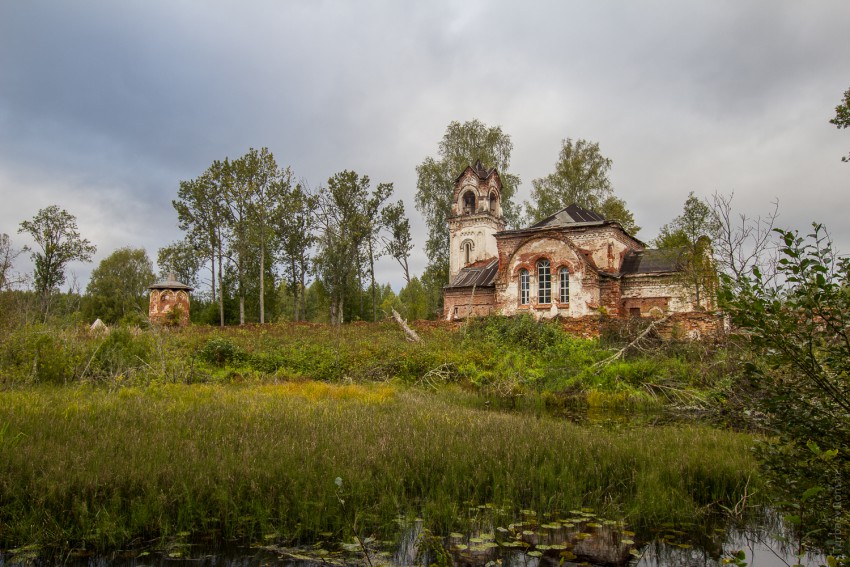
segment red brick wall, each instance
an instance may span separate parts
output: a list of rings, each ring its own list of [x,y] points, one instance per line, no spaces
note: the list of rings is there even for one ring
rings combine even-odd
[[[666,339],[689,340],[697,340],[719,338],[725,334],[724,320],[722,314],[707,312],[691,312],[689,313],[677,313],[663,323],[657,326],[659,334]],[[562,328],[568,333],[585,338],[592,338],[600,336],[602,326],[605,320],[598,316],[593,315],[579,318],[566,318],[560,320]]]
[[[189,324],[189,293],[183,290],[178,291],[172,290],[153,289],[150,294],[149,313],[150,321],[155,324],[173,324],[171,312],[176,308],[180,310],[180,317],[178,323],[181,327]]]
[[[473,288],[456,288],[444,290],[444,319],[451,320],[466,318],[470,313],[474,316],[484,316],[497,313],[495,302],[495,290],[492,286],[485,288],[475,288],[473,293]]]

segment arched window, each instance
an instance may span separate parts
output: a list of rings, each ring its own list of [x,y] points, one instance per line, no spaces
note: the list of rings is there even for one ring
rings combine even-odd
[[[472,259],[472,255],[471,253],[473,249],[473,243],[468,240],[463,242],[461,246],[464,259],[464,264],[467,265],[471,263]]]
[[[467,191],[463,197],[463,214],[473,214],[475,211],[475,207],[476,203],[475,194],[471,191]]]
[[[490,213],[494,216],[498,214],[498,199],[496,193],[492,191],[489,198],[489,205]]]
[[[569,303],[569,272],[566,267],[562,267],[559,271],[559,301],[562,303]]]
[[[543,259],[537,262],[538,290],[538,303],[543,304],[551,303],[551,282],[550,261]]]
[[[520,302],[521,305],[528,305],[529,301],[530,279],[528,270],[522,269],[519,274]]]

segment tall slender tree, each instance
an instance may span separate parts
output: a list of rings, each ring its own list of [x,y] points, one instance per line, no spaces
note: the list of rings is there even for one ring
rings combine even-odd
[[[235,180],[234,186],[240,189],[233,194],[240,196],[234,202],[245,200],[246,206],[244,221],[248,226],[248,230],[237,229],[234,234],[244,235],[248,243],[255,244],[258,250],[259,298],[259,315],[260,323],[265,323],[265,287],[266,259],[268,251],[274,248],[274,242],[278,236],[277,231],[285,211],[284,200],[291,186],[292,172],[288,169],[279,169],[273,154],[264,147],[259,150],[252,148],[243,156],[234,162]],[[240,296],[240,319],[244,324],[244,296]],[[234,213],[242,211],[241,207],[235,207]],[[236,247],[241,250],[241,246]]]
[[[221,327],[225,324],[223,275],[224,247],[229,223],[226,222],[228,212],[224,205],[224,195],[229,183],[228,164],[216,161],[197,179],[179,182],[178,199],[171,201],[178,214],[178,226],[187,233],[187,239],[203,258],[210,260],[211,280],[211,289],[213,298],[218,300],[220,323]]]
[[[73,261],[89,262],[96,251],[96,246],[80,236],[77,226],[76,217],[55,205],[40,209],[32,219],[21,222],[18,232],[30,234],[40,249],[31,255],[35,265],[34,280],[36,290],[42,302],[42,312],[45,317],[48,315],[51,296],[56,289],[64,283],[66,278],[65,271],[67,264]]]
[[[286,194],[282,201],[284,213],[279,220],[279,254],[282,261],[283,271],[288,283],[289,291],[293,299],[293,317],[296,322],[305,318],[305,307],[306,277],[311,264],[310,251],[316,241],[315,231],[317,220],[318,197],[312,194],[305,183],[299,183]]]
[[[553,173],[532,181],[531,200],[524,203],[526,223],[534,223],[572,204],[576,204],[584,208],[595,211],[612,220],[617,220],[629,233],[635,233],[640,229],[635,224],[633,216],[628,210],[624,201],[615,196],[608,175],[612,165],[612,160],[602,155],[598,143],[580,139],[574,141],[568,138],[563,141],[561,150]]]
[[[393,183],[381,183],[375,189],[365,204],[364,211],[365,228],[366,232],[365,244],[370,280],[370,287],[372,302],[372,321],[377,320],[377,311],[378,303],[375,273],[375,262],[384,250],[379,247],[380,233],[383,227],[383,204],[393,192]]]
[[[14,247],[10,237],[4,233],[0,235],[0,292],[4,291],[17,284],[21,283],[23,279],[13,272],[14,262],[24,251]]]
[[[659,236],[654,240],[654,245],[665,251],[678,261],[684,282],[689,285],[694,297],[697,308],[711,307],[711,294],[716,291],[717,281],[717,274],[712,258],[711,242],[718,230],[717,219],[708,205],[699,199],[691,192],[686,200],[682,214],[661,228]]]
[[[396,203],[387,205],[382,211],[382,222],[388,231],[390,236],[384,238],[385,252],[395,259],[403,269],[406,284],[409,285],[411,280],[408,260],[413,247],[413,243],[410,230],[410,223],[406,215],[403,201],[399,199]]]
[[[336,174],[328,180],[328,187],[319,191],[318,209],[318,221],[320,230],[319,249],[315,264],[317,272],[330,298],[331,322],[338,325],[343,322],[345,297],[355,288],[354,283],[362,281],[362,271],[363,249],[370,237],[371,221],[368,217],[370,202],[377,199],[378,188],[370,197],[369,190],[370,181],[368,176],[359,176],[356,172],[347,170]],[[362,289],[362,284],[358,289],[358,294]]]

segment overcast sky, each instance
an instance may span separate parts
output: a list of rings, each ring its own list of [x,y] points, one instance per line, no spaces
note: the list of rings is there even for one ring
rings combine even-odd
[[[99,247],[94,263],[69,266],[84,288],[96,263],[121,246],[144,247],[154,261],[159,248],[181,237],[172,203],[180,181],[197,177],[216,159],[240,157],[251,147],[268,147],[279,161],[315,188],[343,168],[369,175],[374,183],[393,182],[411,217],[417,246],[411,264],[417,275],[424,267],[425,226],[414,206],[417,164],[434,155],[449,122],[478,119],[509,134],[515,146],[510,169],[521,177],[520,201],[529,197],[531,180],[552,172],[563,138],[584,138],[599,143],[602,153],[613,160],[612,184],[634,213],[643,241],[654,239],[659,227],[680,213],[689,190],[701,196],[734,191],[736,209],[750,213],[765,213],[778,198],[781,226],[806,231],[813,220],[826,223],[841,251],[850,252],[850,165],[839,161],[850,149],[850,130],[839,130],[828,123],[850,82],[850,1],[553,1],[549,2],[445,1],[88,1],[0,0],[0,232],[8,233],[18,248],[30,242],[17,226],[47,205],[58,204],[76,216],[81,234]],[[380,262],[379,279],[400,289],[402,273],[391,259]],[[19,259],[18,269],[30,270],[29,260]]]

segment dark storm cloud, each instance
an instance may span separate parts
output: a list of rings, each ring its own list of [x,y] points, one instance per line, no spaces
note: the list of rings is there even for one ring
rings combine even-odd
[[[435,151],[448,122],[478,118],[511,134],[515,147],[512,169],[524,179],[520,197],[527,197],[530,181],[551,171],[563,137],[597,140],[612,159],[615,189],[635,211],[645,240],[678,213],[688,192],[736,191],[736,201],[750,210],[762,210],[778,196],[787,226],[803,227],[816,218],[842,230],[843,249],[850,249],[840,212],[850,206],[846,190],[850,167],[838,162],[850,141],[826,122],[849,81],[850,42],[845,39],[850,6],[842,1],[808,4],[792,2],[729,2],[408,2],[147,2],[3,3],[0,10],[0,185],[6,206],[0,212],[0,229],[24,244],[16,225],[41,207],[57,202],[78,216],[81,230],[100,247],[98,259],[122,245],[144,246],[150,254],[180,236],[171,206],[179,181],[197,176],[215,159],[239,156],[249,148],[265,146],[314,187],[345,167],[370,175],[374,182],[394,181],[398,198],[404,198],[420,243],[425,229],[413,206],[416,165]],[[385,259],[381,279],[400,283],[399,269]],[[421,249],[412,263],[416,273],[425,266]],[[92,266],[77,266],[84,278]]]

